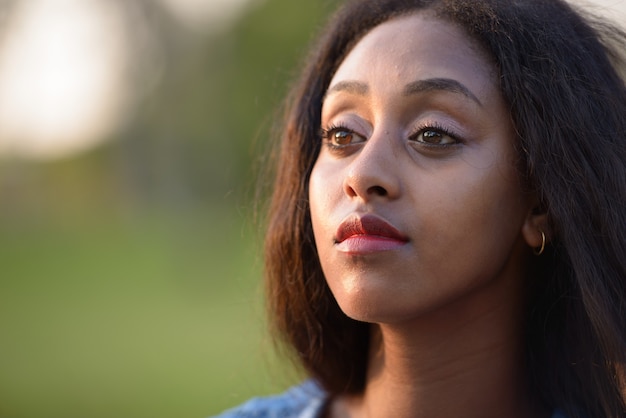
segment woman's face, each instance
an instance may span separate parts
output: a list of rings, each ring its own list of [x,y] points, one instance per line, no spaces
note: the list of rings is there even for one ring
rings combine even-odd
[[[517,156],[513,146],[514,133],[505,103],[498,89],[496,70],[486,57],[460,28],[422,13],[391,20],[373,29],[358,43],[341,64],[330,84],[322,108],[323,145],[312,172],[310,182],[310,202],[313,230],[322,268],[330,288],[344,312],[354,319],[372,322],[398,322],[473,299],[476,306],[492,303],[511,303],[511,298],[521,294],[522,267],[530,245],[538,245],[539,233],[533,223],[533,199],[523,191],[516,165]]]

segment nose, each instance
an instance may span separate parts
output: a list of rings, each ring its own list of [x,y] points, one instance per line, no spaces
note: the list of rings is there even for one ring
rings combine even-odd
[[[399,158],[395,142],[391,137],[382,136],[372,136],[353,159],[348,167],[344,181],[344,191],[350,198],[360,198],[367,202],[377,198],[395,199],[399,196],[401,189]]]

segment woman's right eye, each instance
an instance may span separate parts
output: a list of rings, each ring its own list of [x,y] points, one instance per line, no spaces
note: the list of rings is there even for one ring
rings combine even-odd
[[[365,142],[365,138],[352,130],[348,128],[342,127],[333,127],[322,130],[322,138],[329,147],[334,148],[339,148],[351,145],[358,143]]]

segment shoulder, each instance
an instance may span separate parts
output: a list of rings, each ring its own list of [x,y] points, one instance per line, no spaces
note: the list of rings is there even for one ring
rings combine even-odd
[[[237,407],[228,410],[212,418],[318,418],[323,410],[327,399],[327,395],[319,385],[312,380],[308,380],[303,383],[293,387],[281,394],[275,396],[254,398]],[[553,412],[552,418],[567,418],[563,411],[558,409]]]
[[[327,397],[325,393],[318,384],[311,380],[308,380],[301,384],[292,388],[280,395],[260,398],[254,398],[235,408],[226,411],[214,418],[317,418],[323,409]]]

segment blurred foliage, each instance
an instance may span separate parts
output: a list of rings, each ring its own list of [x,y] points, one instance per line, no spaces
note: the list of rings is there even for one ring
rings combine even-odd
[[[276,110],[315,31],[334,5],[332,1],[267,0],[254,7],[228,33],[200,35],[177,26],[153,1],[143,3],[156,28],[166,64],[161,83],[143,102],[116,137],[96,150],[73,158],[45,163],[3,159],[0,163],[0,262],[4,268],[0,285],[0,417],[22,418],[41,417],[199,417],[214,414],[251,396],[276,392],[292,382],[286,366],[274,355],[264,329],[257,226],[249,222],[256,172]]]
[[[242,19],[233,31],[202,42],[189,38],[189,33],[178,33],[167,38],[165,51],[168,56],[166,78],[161,87],[150,99],[119,142],[120,154],[129,160],[129,177],[134,178],[136,192],[148,201],[156,196],[169,202],[177,202],[221,199],[225,194],[234,193],[240,195],[255,185],[250,180],[255,173],[252,169],[265,148],[264,144],[285,91],[295,74],[294,68],[300,61],[317,25],[330,6],[317,1],[302,3],[277,0],[263,2]]]

